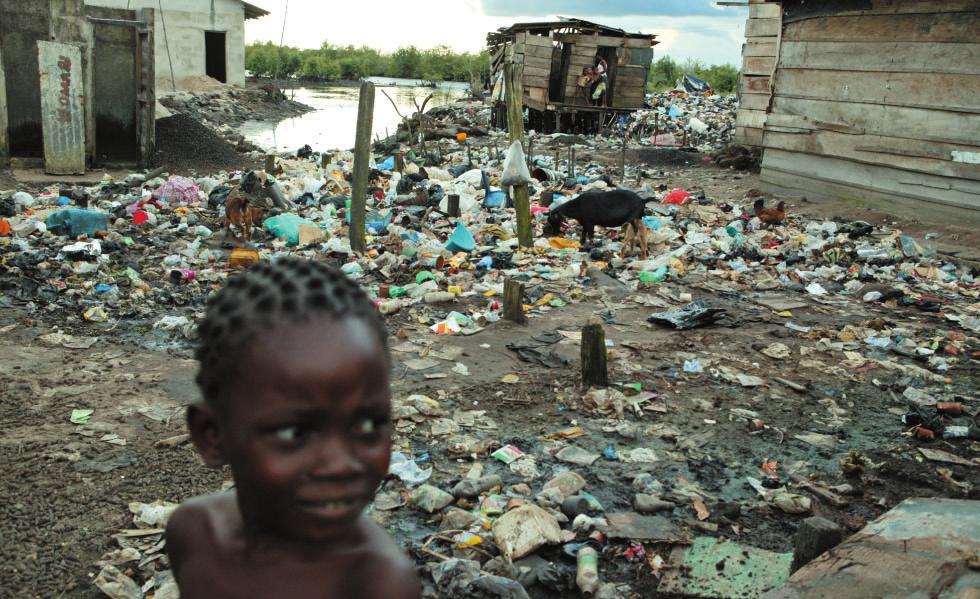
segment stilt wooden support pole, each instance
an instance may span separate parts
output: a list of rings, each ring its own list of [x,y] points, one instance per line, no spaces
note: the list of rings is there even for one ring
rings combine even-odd
[[[627,137],[624,132],[622,143],[621,153],[620,168],[620,180],[624,185],[626,181],[625,167],[626,163]]]
[[[349,233],[351,248],[354,252],[363,253],[366,249],[365,228],[366,200],[371,154],[371,136],[373,121],[375,94],[375,85],[365,80],[361,85],[356,130],[351,205],[351,219]]]
[[[267,174],[272,174],[275,169],[276,163],[276,154],[267,154],[265,158],[265,170]]]
[[[523,65],[507,63],[503,66],[506,85],[506,99],[508,115],[508,130],[510,144],[517,140],[524,144],[523,106]],[[525,183],[513,188],[514,204],[516,215],[519,246],[527,248],[533,245],[531,230],[530,201],[528,187]]]
[[[504,318],[511,321],[522,325],[526,320],[523,307],[524,284],[512,279],[506,279],[504,285]]]
[[[608,386],[607,355],[605,344],[605,336],[602,321],[596,317],[592,317],[587,325],[582,329],[581,342],[581,367],[583,384],[587,387],[598,386],[603,387]]]
[[[460,201],[460,196],[457,194],[448,194],[448,208],[447,212],[450,217],[460,217],[460,209],[459,205]]]

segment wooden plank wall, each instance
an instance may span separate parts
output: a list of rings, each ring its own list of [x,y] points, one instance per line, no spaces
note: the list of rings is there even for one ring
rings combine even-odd
[[[753,146],[761,146],[763,142],[763,130],[771,98],[770,89],[771,78],[776,66],[781,28],[781,7],[776,4],[767,4],[762,0],[750,0],[749,17],[746,23],[746,42],[743,48],[743,66],[740,80],[739,107],[736,120],[735,143]]]
[[[765,120],[762,180],[770,184],[816,196],[822,195],[842,199],[887,198],[932,202],[968,211],[980,217],[980,109],[980,5],[976,2],[957,2],[872,0],[872,10],[802,20],[784,25],[778,67],[774,76],[771,109]]]
[[[514,46],[514,63],[524,64],[522,81],[524,90],[524,101],[527,106],[540,110],[544,107],[548,100],[549,83],[553,48],[553,43],[551,37],[541,36],[526,32],[516,34]]]

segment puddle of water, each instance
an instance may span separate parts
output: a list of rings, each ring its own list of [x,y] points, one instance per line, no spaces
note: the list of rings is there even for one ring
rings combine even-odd
[[[359,87],[324,86],[312,88],[299,88],[295,90],[295,100],[315,108],[313,112],[277,123],[265,121],[247,121],[241,128],[241,133],[251,142],[267,150],[294,151],[307,143],[316,151],[353,148],[355,138]],[[393,106],[381,92],[382,88],[394,100],[403,116],[415,112],[414,98],[420,103],[431,93],[432,97],[426,108],[445,105],[466,97],[469,87],[463,83],[440,83],[437,88],[417,87],[405,87],[417,82],[411,80],[371,78],[377,87],[374,113],[373,134],[382,137],[395,132],[401,119]]]

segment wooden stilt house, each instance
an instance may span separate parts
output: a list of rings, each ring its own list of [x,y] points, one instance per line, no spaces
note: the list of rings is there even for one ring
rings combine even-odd
[[[644,107],[646,82],[653,57],[653,48],[657,43],[655,35],[632,33],[583,20],[565,18],[553,22],[519,23],[488,34],[488,46],[491,58],[491,71],[494,84],[494,124],[502,127],[506,113],[502,89],[503,65],[510,62],[522,69],[523,99],[529,114],[529,127],[543,132],[566,131],[594,132],[606,126],[619,114],[630,112]],[[596,69],[599,73],[584,77],[588,69]]]

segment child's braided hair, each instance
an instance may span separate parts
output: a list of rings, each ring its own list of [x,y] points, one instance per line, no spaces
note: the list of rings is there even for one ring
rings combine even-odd
[[[234,380],[243,351],[250,340],[281,322],[301,322],[316,316],[325,316],[338,320],[347,317],[362,318],[375,333],[387,357],[387,332],[372,302],[361,288],[339,271],[322,263],[295,258],[284,258],[271,264],[263,263],[229,279],[227,285],[210,299],[205,316],[198,329],[200,339],[195,353],[200,367],[196,380],[206,401],[213,403],[219,398],[226,381]]]

